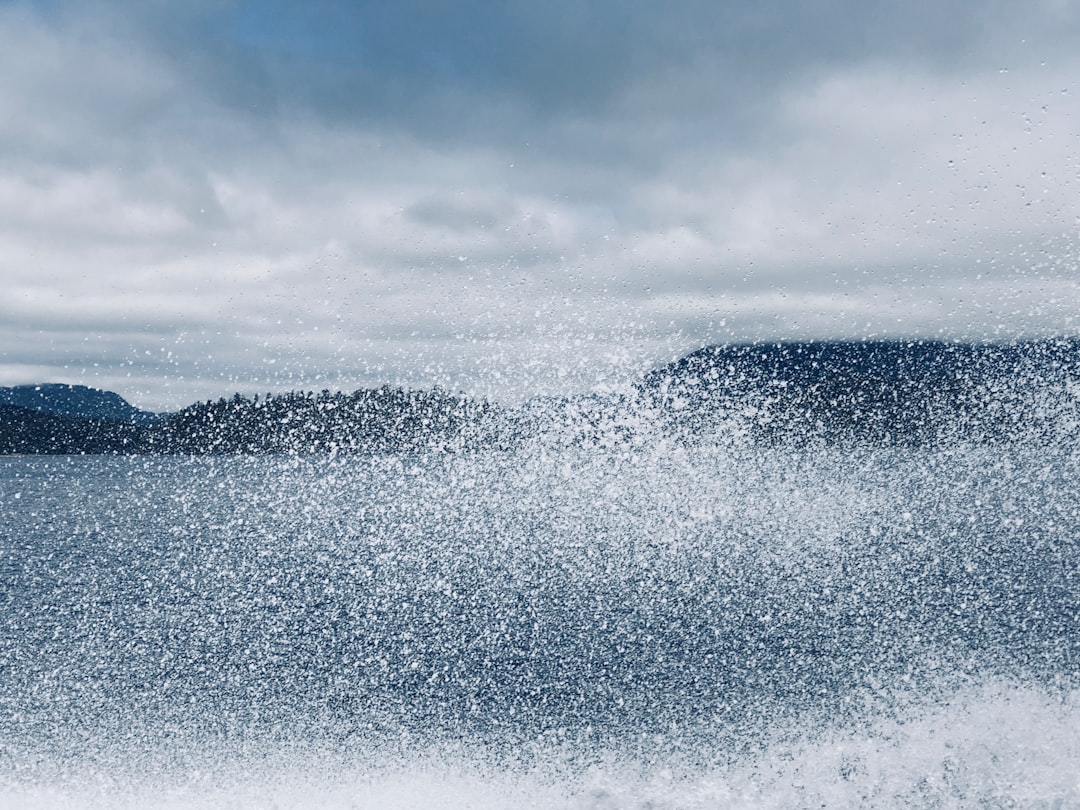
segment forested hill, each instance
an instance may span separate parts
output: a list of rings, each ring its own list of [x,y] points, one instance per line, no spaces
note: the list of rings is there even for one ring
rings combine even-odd
[[[410,450],[459,448],[495,410],[490,404],[437,391],[414,391],[385,387],[377,389],[361,389],[350,394],[298,392],[249,399],[240,396],[195,404],[169,416],[157,429],[147,431],[141,444],[147,451],[193,453],[379,452]]]
[[[0,404],[0,454],[81,453],[131,453],[240,454],[387,452],[517,447],[534,440],[544,444],[605,446],[626,442],[639,444],[649,435],[688,441],[745,441],[753,443],[822,443],[831,445],[912,446],[963,441],[991,443],[1075,441],[1080,432],[1080,339],[1057,339],[999,345],[921,341],[797,342],[717,346],[700,349],[646,375],[633,392],[532,400],[516,408],[439,391],[411,391],[386,386],[347,393],[299,392],[248,398],[242,396],[197,403],[173,414],[155,415],[122,408],[123,418],[109,418],[92,408],[83,413],[55,409],[56,399],[36,397],[27,404]],[[77,392],[84,402],[130,406],[114,394]]]
[[[449,395],[440,391],[411,391],[387,387],[351,393],[298,392],[250,398],[239,396],[197,403],[147,424],[58,413],[0,404],[0,453],[179,453],[202,454],[229,453],[288,453],[383,452],[430,449],[457,449],[465,443],[477,444],[476,434],[491,418],[495,407],[487,403]]]
[[[158,415],[134,407],[117,394],[85,386],[53,383],[51,384],[23,385],[8,387],[0,387],[0,405],[9,405],[58,416],[70,416],[124,423],[149,424],[158,420]]]
[[[1080,415],[1080,338],[1062,338],[998,344],[978,344],[935,341],[828,341],[745,344],[704,347],[650,373],[642,383],[642,392],[670,429],[683,434],[739,434],[767,442],[825,441],[829,443],[920,444],[957,440],[984,441],[1038,440],[1075,435]]]

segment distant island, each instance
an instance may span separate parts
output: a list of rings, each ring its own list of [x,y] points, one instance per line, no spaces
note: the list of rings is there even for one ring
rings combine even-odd
[[[603,444],[636,440],[645,431],[659,431],[683,441],[710,441],[844,445],[917,446],[960,440],[977,442],[1058,441],[1075,437],[1080,422],[1080,339],[1064,338],[1000,344],[978,344],[937,341],[819,341],[740,344],[704,347],[647,374],[631,393],[538,399],[513,408],[436,390],[412,391],[386,386],[349,393],[297,392],[249,398],[238,395],[194,404],[175,413],[155,414],[136,409],[116,394],[80,386],[48,384],[0,388],[0,454],[218,454],[367,453],[516,447],[539,437],[562,444]]]
[[[1080,338],[1059,338],[999,344],[912,340],[782,342],[715,346],[700,349],[648,374],[642,388],[672,431],[682,434],[736,433],[760,442],[823,442],[833,444],[917,445],[955,440],[990,442],[1036,440],[1075,435],[1080,415]]]
[[[22,390],[0,389],[0,454],[250,454],[420,451],[431,449],[460,449],[470,433],[489,422],[495,406],[438,391],[411,391],[387,387],[351,393],[297,392],[250,398],[236,395],[194,404],[172,414],[153,414],[135,409],[115,394],[80,387],[40,386],[51,394],[31,401]],[[102,416],[100,404],[120,400],[117,415]]]

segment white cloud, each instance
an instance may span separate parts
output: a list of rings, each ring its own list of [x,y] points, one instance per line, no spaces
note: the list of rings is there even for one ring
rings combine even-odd
[[[1080,63],[1060,60],[1050,69],[1033,59],[1009,67],[853,61],[795,74],[773,95],[740,97],[708,73],[719,63],[693,59],[625,81],[603,109],[565,111],[538,130],[514,130],[526,119],[507,114],[506,100],[464,95],[461,115],[505,128],[498,137],[470,142],[395,129],[384,120],[322,117],[283,102],[272,114],[220,100],[177,63],[130,36],[0,13],[0,66],[9,78],[0,90],[0,268],[6,293],[0,307],[0,384],[55,379],[111,386],[146,408],[178,407],[197,397],[307,384],[438,383],[498,396],[576,386],[609,385],[677,350],[724,339],[875,334],[945,334],[974,337],[1075,331],[1078,155],[1074,132],[1080,109],[1067,82]]]

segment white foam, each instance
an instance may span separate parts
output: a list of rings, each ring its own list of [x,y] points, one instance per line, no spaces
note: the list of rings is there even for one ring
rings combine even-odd
[[[669,745],[635,744],[584,749],[540,744],[496,751],[481,741],[383,747],[359,745],[355,750],[294,742],[275,746],[212,745],[202,750],[143,752],[124,762],[115,756],[76,766],[67,761],[50,781],[41,781],[41,762],[36,763],[37,778],[20,778],[9,770],[0,789],[0,807],[39,810],[119,808],[356,808],[378,810],[508,810],[512,808],[579,810],[829,807],[1080,807],[1080,694],[1014,685],[987,685],[856,712],[815,727],[805,722],[763,730],[759,740],[744,740],[741,751],[710,743],[707,735]]]

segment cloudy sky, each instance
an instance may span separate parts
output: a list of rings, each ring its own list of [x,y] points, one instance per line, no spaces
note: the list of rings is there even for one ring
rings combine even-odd
[[[346,389],[388,383],[461,390],[508,400],[535,393],[616,388],[650,365],[707,343],[761,339],[885,335],[999,340],[1080,330],[1080,2],[781,0],[774,2],[591,0],[332,0],[41,1],[0,4],[0,384],[59,381],[109,387],[143,408],[163,410],[238,391]]]

